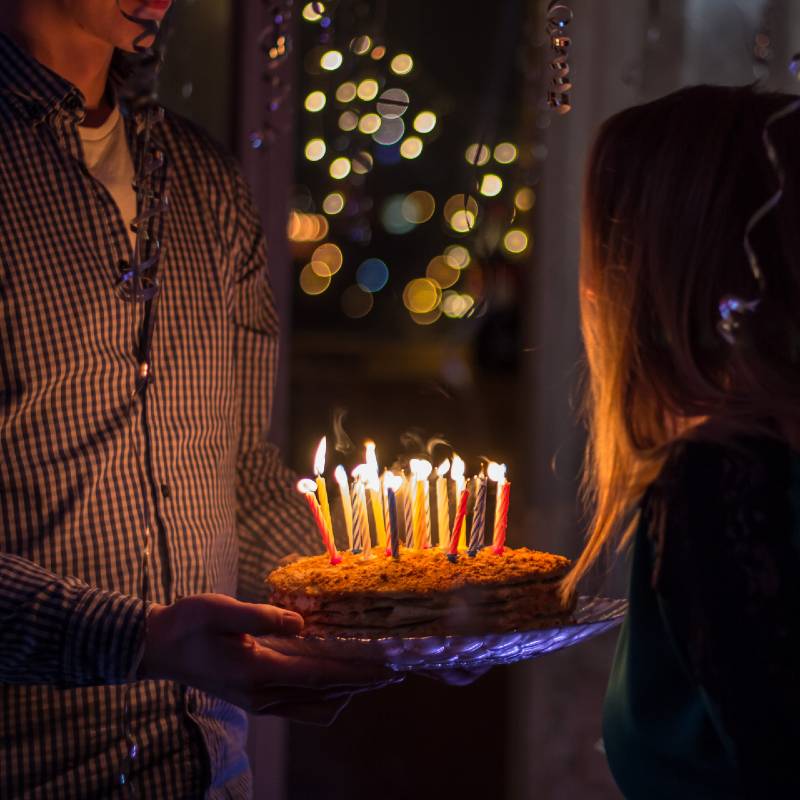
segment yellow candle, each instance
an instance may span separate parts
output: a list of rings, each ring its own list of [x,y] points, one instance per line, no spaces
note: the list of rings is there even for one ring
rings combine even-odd
[[[423,549],[425,536],[424,523],[425,519],[424,500],[424,489],[423,482],[418,479],[416,481],[416,493],[414,505],[414,543],[415,549]]]
[[[376,540],[379,548],[385,548],[387,542],[387,538],[382,503],[380,495],[380,482],[373,477],[368,486],[369,495],[373,513],[376,529]]]
[[[460,498],[466,484],[464,476],[465,472],[465,463],[458,455],[454,455],[450,472],[451,478],[454,480],[456,489],[456,497]],[[467,544],[466,537],[467,533],[466,528],[466,514],[462,521],[459,539],[459,548],[466,549]]]
[[[436,491],[437,505],[437,512],[439,547],[445,550],[449,547],[450,527],[449,498],[447,490],[447,486],[446,475],[450,468],[450,462],[448,458],[437,469]]]
[[[314,467],[319,504],[325,521],[328,527],[329,531],[333,532],[333,527],[326,485],[323,475],[325,467],[326,449],[326,437],[322,437],[317,449],[314,462]]]
[[[414,540],[416,549],[422,549],[430,544],[430,517],[429,478],[433,467],[427,460],[410,459],[410,468],[414,477],[415,488],[413,513],[414,517]]]
[[[334,474],[340,491],[343,513],[350,551],[353,549],[353,513],[351,497],[346,472],[340,464],[336,469]]]

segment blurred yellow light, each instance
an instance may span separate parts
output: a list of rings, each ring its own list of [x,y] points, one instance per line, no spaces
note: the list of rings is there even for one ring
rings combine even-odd
[[[330,215],[334,215],[340,213],[344,207],[345,200],[343,195],[338,192],[334,192],[327,195],[324,199],[322,205],[324,212]]]
[[[329,169],[329,173],[334,179],[341,180],[348,176],[351,170],[351,163],[349,159],[345,157],[338,157],[331,162]]]
[[[356,96],[356,84],[351,81],[347,81],[339,86],[336,91],[336,99],[340,102],[346,103],[352,101]]]
[[[522,187],[515,194],[514,202],[517,209],[524,212],[532,209],[535,203],[535,193],[530,187]]]
[[[425,326],[433,324],[439,320],[442,315],[442,311],[440,307],[438,307],[427,313],[419,313],[411,312],[410,315],[413,321],[418,325]]]
[[[309,93],[306,97],[304,103],[305,109],[310,112],[319,112],[326,106],[326,96],[322,91],[316,90]]]
[[[402,75],[408,74],[413,69],[413,59],[408,53],[400,53],[393,57],[390,63],[390,68],[395,74]]]
[[[445,315],[451,318],[461,318],[467,314],[474,305],[474,300],[472,296],[468,294],[460,294],[455,291],[446,291],[444,295],[442,303],[442,310]]]
[[[357,285],[352,285],[345,290],[342,295],[340,300],[342,309],[346,316],[355,319],[361,318],[367,315],[371,310],[374,304],[374,299],[372,293],[364,290]]]
[[[417,114],[413,122],[413,126],[415,130],[421,133],[428,133],[435,127],[437,120],[436,114],[428,109]]]
[[[503,184],[502,180],[498,175],[489,173],[482,176],[480,187],[480,193],[486,196],[495,196],[501,192]]]
[[[502,142],[494,147],[494,157],[497,162],[503,164],[507,164],[512,162],[517,158],[518,152],[517,147],[513,144],[509,142]]]
[[[435,256],[429,263],[426,269],[426,276],[437,284],[443,289],[453,286],[459,279],[461,274],[459,270],[449,264],[444,256]]]
[[[423,142],[418,136],[410,136],[403,141],[400,146],[400,153],[403,158],[410,159],[415,159],[422,153],[423,147]]]
[[[441,287],[433,280],[426,278],[418,278],[410,281],[406,286],[403,293],[403,302],[407,309],[413,313],[420,314],[427,314],[437,308],[441,301]]]
[[[305,157],[311,161],[318,161],[323,158],[326,152],[326,143],[320,138],[316,138],[309,140],[305,147]]]
[[[469,251],[461,245],[451,245],[446,248],[444,254],[448,264],[458,269],[464,269],[469,265],[471,257]]]
[[[320,241],[326,237],[329,230],[329,226],[327,220],[324,216],[317,214],[310,214],[294,210],[290,212],[287,224],[287,235],[290,241],[301,242],[316,241]]]
[[[377,131],[380,127],[381,123],[381,119],[378,114],[370,112],[362,116],[358,123],[358,127],[360,131],[367,134],[371,134]]]
[[[476,143],[469,145],[465,152],[465,158],[468,163],[472,164],[476,164],[476,155],[477,157],[477,166],[482,166],[486,164],[490,157],[490,149],[485,145],[481,145],[479,150],[479,145]]]
[[[306,264],[303,268],[300,274],[299,279],[300,286],[303,292],[309,295],[318,295],[323,293],[329,286],[331,282],[330,275],[326,276],[322,276],[316,273],[310,264]]]
[[[386,54],[386,50],[385,46],[380,45],[373,48],[373,49],[370,55],[373,60],[380,60]]]
[[[379,87],[377,81],[371,78],[367,78],[360,82],[357,87],[357,95],[361,100],[370,101],[374,99],[377,95]]]
[[[320,60],[320,66],[327,71],[334,71],[340,67],[343,61],[343,57],[341,52],[337,50],[330,50],[323,54]]]
[[[324,12],[325,8],[324,3],[313,3],[309,2],[303,7],[302,15],[304,19],[310,22],[315,22],[320,20],[323,16],[314,8],[315,4],[319,10]]]
[[[325,262],[312,260],[309,265],[314,273],[319,277],[328,278],[333,277],[329,266]]]
[[[357,55],[363,55],[367,53],[372,46],[373,42],[370,36],[366,35],[361,35],[351,40],[350,47],[351,51]]]
[[[355,174],[366,174],[372,169],[373,163],[373,157],[369,152],[361,150],[352,158],[352,169]]]
[[[445,220],[449,223],[454,215],[459,211],[467,210],[472,214],[473,219],[477,217],[478,211],[478,206],[476,200],[470,196],[466,196],[466,204],[464,194],[455,194],[448,199],[444,206],[443,212]]]
[[[345,111],[340,116],[338,122],[340,129],[344,131],[352,131],[357,127],[359,118],[355,112],[351,111]]]
[[[401,212],[404,219],[408,222],[415,224],[420,224],[429,220],[435,212],[436,203],[433,195],[423,189],[409,193],[403,200],[401,208]]]
[[[503,243],[506,250],[510,253],[515,254],[519,254],[525,251],[529,244],[529,238],[526,232],[520,229],[511,229],[504,235]]]
[[[313,252],[311,262],[313,267],[314,264],[324,264],[329,276],[337,273],[340,269],[343,263],[343,255],[341,250],[335,243],[329,242],[318,246]],[[319,272],[315,268],[314,272]]]
[[[450,220],[450,224],[453,230],[459,233],[465,233],[469,231],[474,227],[476,219],[475,214],[468,210],[460,209],[453,214]]]

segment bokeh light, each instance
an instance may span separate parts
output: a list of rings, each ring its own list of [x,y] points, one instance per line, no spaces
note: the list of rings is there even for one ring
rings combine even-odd
[[[386,47],[382,45],[377,45],[379,46],[374,47],[370,55],[371,58],[376,61],[381,59],[385,56],[386,52]]]
[[[399,53],[392,58],[390,64],[390,68],[396,75],[405,75],[411,72],[413,68],[413,60],[410,54],[404,53]]]
[[[505,164],[512,163],[517,158],[518,152],[517,148],[513,143],[507,142],[501,142],[494,147],[494,158],[498,163]]]
[[[327,236],[329,229],[328,221],[323,215],[307,213],[295,209],[290,212],[287,223],[287,236],[290,241],[299,242],[321,241]]]
[[[372,169],[374,161],[372,155],[363,149],[354,155],[352,161],[352,169],[355,174],[366,174]]]
[[[443,289],[453,286],[459,279],[461,275],[460,270],[455,267],[450,265],[444,256],[435,256],[429,263],[426,269],[426,276],[437,284]]]
[[[322,204],[323,211],[330,215],[334,215],[340,213],[344,207],[345,199],[343,195],[339,192],[332,192],[325,197]]]
[[[403,303],[410,312],[417,314],[427,314],[433,311],[439,306],[442,296],[441,287],[434,281],[428,278],[417,278],[411,280],[406,286],[403,293]]]
[[[376,293],[385,287],[389,278],[389,271],[385,262],[378,258],[368,258],[360,264],[356,272],[356,277],[357,285],[365,291]]]
[[[523,253],[529,247],[529,238],[527,233],[521,229],[511,229],[504,234],[503,245],[507,252],[515,255]]]
[[[465,158],[468,163],[472,164],[476,164],[476,156],[477,158],[477,166],[483,166],[489,161],[490,155],[490,150],[488,146],[484,145],[480,145],[480,150],[477,142],[468,146],[465,152]]]
[[[522,187],[515,192],[514,203],[517,209],[524,212],[531,210],[535,203],[535,194],[532,188],[526,187]]]
[[[409,232],[415,227],[414,223],[407,220],[404,215],[404,204],[406,197],[401,194],[397,194],[391,196],[386,199],[382,207],[381,214],[381,221],[387,232],[397,235],[401,235]]]
[[[450,225],[453,230],[458,233],[466,233],[473,229],[477,218],[473,212],[462,208],[455,212],[450,219]]]
[[[421,313],[411,312],[410,315],[413,321],[418,325],[425,326],[433,324],[439,320],[442,315],[442,311],[441,307],[438,307],[427,313]]]
[[[485,196],[493,197],[500,193],[503,185],[502,180],[498,175],[490,173],[481,176],[480,193]]]
[[[409,193],[404,199],[402,203],[401,210],[403,217],[409,222],[415,224],[420,224],[429,220],[435,212],[436,204],[433,195],[423,189]]]
[[[445,220],[455,232],[462,233],[468,232],[474,227],[478,213],[478,206],[476,201],[472,196],[467,196],[465,209],[465,194],[457,194],[450,197],[445,204],[443,212]]]
[[[343,112],[339,117],[338,123],[341,130],[349,132],[354,130],[357,127],[359,120],[358,114],[349,110]]]
[[[445,248],[444,255],[449,265],[462,270],[469,266],[471,258],[469,251],[463,245],[452,245]]]
[[[339,180],[343,179],[349,175],[351,170],[351,163],[349,159],[345,157],[338,157],[331,162],[329,169],[329,174],[335,179]]]
[[[368,53],[372,46],[373,42],[370,36],[366,35],[362,35],[352,39],[350,43],[350,51],[357,55],[364,55]]]
[[[352,101],[356,96],[357,87],[355,83],[351,81],[346,81],[339,86],[336,91],[336,98],[339,102],[346,103]]]
[[[341,249],[334,243],[328,242],[321,245],[314,250],[311,261],[312,265],[321,263],[325,265],[329,276],[336,274],[341,269],[343,262],[343,255]]]
[[[342,294],[340,301],[343,313],[350,318],[355,319],[363,318],[371,311],[374,304],[374,300],[372,294],[364,290],[357,285],[350,285]]]
[[[423,147],[423,142],[418,136],[409,136],[400,144],[400,153],[402,157],[410,160],[418,157],[422,153]]]
[[[368,101],[373,100],[377,95],[379,87],[377,81],[371,78],[367,78],[360,82],[357,87],[357,95],[361,100]]]
[[[371,134],[376,132],[381,127],[381,119],[379,115],[370,111],[369,113],[363,115],[359,121],[358,128],[362,133]]]
[[[442,303],[442,310],[445,316],[452,318],[463,318],[474,306],[474,298],[468,294],[461,294],[453,290],[444,292]]]
[[[315,138],[310,140],[309,140],[305,146],[305,157],[310,161],[318,161],[324,157],[326,152],[326,145],[323,139],[319,138]]]
[[[380,115],[386,119],[394,119],[403,115],[407,110],[411,99],[405,90],[398,88],[390,88],[383,92],[380,96],[376,105],[376,109]]]
[[[429,110],[424,110],[417,114],[413,122],[413,126],[416,131],[422,133],[427,133],[433,130],[436,124],[437,120],[436,114]]]
[[[318,12],[324,12],[325,8],[324,3],[315,3],[309,2],[303,7],[302,15],[304,19],[310,22],[317,22],[322,18],[322,14]]]
[[[389,119],[384,118],[378,130],[372,136],[373,140],[383,145],[391,145],[397,143],[403,136],[405,132],[405,125],[402,119],[398,118]]]
[[[320,66],[327,71],[333,71],[339,68],[344,60],[341,52],[337,50],[329,50],[322,55],[320,59]]]
[[[310,112],[319,112],[326,106],[326,96],[322,91],[314,90],[307,95],[304,102],[305,109]]]
[[[310,264],[306,264],[301,271],[299,278],[300,287],[304,293],[312,296],[322,294],[329,286],[331,282],[330,276],[322,276],[316,273]]]

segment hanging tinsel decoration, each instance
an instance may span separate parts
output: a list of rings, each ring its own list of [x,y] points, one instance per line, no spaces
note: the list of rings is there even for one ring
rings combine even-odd
[[[555,54],[550,63],[552,88],[547,92],[547,101],[549,106],[560,114],[565,114],[572,110],[568,94],[572,87],[568,57],[571,40],[565,33],[566,29],[573,19],[573,13],[569,6],[560,0],[551,0],[548,6],[546,20],[546,29],[550,42],[551,47]]]

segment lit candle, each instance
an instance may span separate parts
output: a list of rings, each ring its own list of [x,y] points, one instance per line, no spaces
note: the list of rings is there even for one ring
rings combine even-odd
[[[404,534],[404,540],[405,546],[409,548],[413,547],[413,516],[412,485],[411,481],[407,476],[403,475],[403,480],[402,485],[398,493],[398,498],[401,502],[401,506]]]
[[[371,539],[365,489],[365,475],[366,465],[360,465],[353,470],[354,483],[352,492],[353,506],[354,542],[357,550],[368,556],[371,552]]]
[[[429,507],[429,496],[427,506],[425,488],[432,470],[432,465],[427,460],[410,459],[410,468],[414,477],[415,488],[413,501],[414,545],[415,549],[423,549],[427,546],[428,536],[427,527],[430,514]]]
[[[450,469],[450,462],[447,458],[437,469],[436,491],[439,546],[444,550],[448,549],[450,532],[450,522],[449,501],[446,476]]]
[[[336,564],[340,563],[342,559],[337,553],[331,530],[327,528],[327,524],[325,520],[315,494],[316,485],[314,481],[306,478],[300,480],[297,486],[298,490],[304,494],[323,541],[325,547],[328,552],[331,564]]]
[[[403,483],[403,477],[387,472],[384,476],[388,507],[388,514],[390,546],[387,550],[387,554],[395,558],[399,558],[399,530],[396,497],[396,491],[399,490]]]
[[[343,466],[338,465],[334,473],[335,478],[339,487],[341,497],[343,513],[348,539],[349,549],[352,550],[354,546],[353,537],[353,509],[346,472]]]
[[[456,491],[455,495],[457,502],[463,491],[466,484],[465,479],[465,463],[458,455],[454,455],[450,472],[450,475],[454,482]],[[462,548],[466,548],[466,515],[463,519],[459,535],[460,540],[459,545]]]
[[[497,483],[497,490],[493,538],[493,552],[498,555],[503,553],[506,536],[510,494],[510,482],[506,480],[506,466],[494,463],[489,464],[488,470],[489,478]]]
[[[458,498],[458,504],[453,529],[451,534],[449,551],[447,555],[448,559],[452,562],[456,562],[458,555],[458,547],[461,534],[461,528],[466,517],[469,492],[468,481],[465,481],[464,486]]]
[[[320,507],[324,518],[330,531],[333,532],[333,527],[325,479],[324,475],[326,455],[326,437],[322,437],[317,449],[314,461],[314,471],[316,478],[316,484]]]
[[[366,464],[365,477],[376,530],[376,541],[378,547],[385,547],[387,538],[381,496],[379,472],[374,442],[369,441],[365,443],[366,453]]]
[[[474,557],[478,551],[484,544],[485,528],[486,505],[488,492],[488,483],[486,475],[482,471],[476,482],[476,490],[472,524],[470,531],[469,544],[469,554]]]

